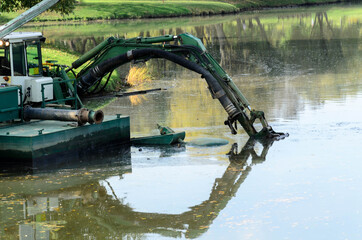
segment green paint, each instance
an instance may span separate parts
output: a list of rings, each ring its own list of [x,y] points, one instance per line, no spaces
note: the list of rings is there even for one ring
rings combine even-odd
[[[183,142],[183,141],[185,137],[185,132],[181,132],[179,133],[171,133],[162,135],[150,136],[148,137],[132,138],[131,141],[132,144],[141,145],[169,145],[178,143]]]
[[[74,149],[78,149],[112,143],[128,143],[130,139],[130,122],[128,116],[122,116],[118,118],[115,116],[106,116],[103,123],[90,125],[89,124],[79,127],[64,122],[56,121],[35,121],[27,123],[16,123],[0,128],[0,153],[3,161],[15,159],[33,159],[48,155],[56,154]],[[42,134],[39,134],[39,130],[42,130]]]
[[[0,87],[0,122],[10,121],[19,118],[19,114],[18,99],[19,101],[18,93],[19,87],[15,86],[10,86],[8,87]]]
[[[88,61],[89,60],[94,57],[105,47],[111,43],[114,39],[113,37],[110,37],[99,44],[94,48],[90,51],[89,51],[81,57],[72,63],[72,67],[76,69],[77,68]]]
[[[181,45],[176,46],[170,43],[176,38],[168,35],[152,38],[147,38],[139,37],[127,39],[123,38],[111,38],[111,41],[106,40],[81,57],[72,65],[79,67],[87,61],[88,63],[77,75],[77,79],[79,86],[83,91],[92,92],[92,89],[98,87],[102,78],[99,76],[104,76],[115,68],[127,63],[132,60],[145,61],[156,56],[165,58],[189,69],[201,74],[206,80],[211,94],[214,99],[218,99],[228,115],[225,123],[230,129],[233,135],[237,133],[235,129],[236,122],[239,122],[249,136],[261,138],[278,136],[267,123],[263,113],[256,115],[254,110],[251,109],[247,100],[228,75],[219,64],[207,51],[201,40],[187,33],[183,33],[176,37],[180,41]],[[263,123],[263,130],[259,134],[253,125],[256,117]],[[131,51],[145,49],[146,51],[139,56]],[[155,54],[161,51],[173,53],[166,56]],[[108,65],[113,60],[115,64]],[[107,68],[101,64],[107,63]],[[153,49],[158,50],[153,53]],[[245,112],[249,110],[249,115]],[[122,61],[117,60],[122,59]]]

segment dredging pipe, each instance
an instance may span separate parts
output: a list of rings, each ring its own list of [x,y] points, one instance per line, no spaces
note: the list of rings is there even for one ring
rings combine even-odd
[[[117,56],[107,60],[90,69],[88,73],[78,79],[78,86],[82,91],[89,89],[95,82],[100,80],[104,75],[117,67],[122,65],[133,60],[137,60],[146,57],[159,58],[163,58],[169,60],[197,73],[201,74],[205,79],[211,90],[214,94],[213,97],[217,98],[226,111],[232,119],[236,118],[238,115],[242,114],[234,105],[224,91],[221,86],[212,74],[206,69],[199,65],[173,53],[164,50],[151,48],[147,48],[143,49],[137,49],[131,50],[126,53]],[[257,132],[252,127],[250,131]]]
[[[102,122],[104,118],[104,113],[100,110],[95,111],[82,108],[78,110],[55,109],[49,108],[33,108],[30,106],[26,106],[24,109],[24,120],[29,121],[33,119],[46,120],[70,121],[74,122],[78,122],[78,125],[83,125],[87,123],[94,124],[98,124]]]

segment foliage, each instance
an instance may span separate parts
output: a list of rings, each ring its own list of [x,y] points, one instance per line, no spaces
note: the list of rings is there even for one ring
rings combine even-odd
[[[135,19],[140,18],[169,17],[181,16],[200,15],[219,14],[225,12],[233,12],[237,10],[235,6],[229,3],[213,1],[187,1],[169,0],[163,4],[158,1],[145,1],[141,0],[133,2],[134,1],[127,1],[109,2],[85,0],[76,5],[74,12],[66,16],[60,14],[48,13],[43,14],[35,19],[35,21],[45,21],[49,20],[53,21],[76,20],[87,20],[110,19],[127,19],[131,18]],[[2,15],[8,19],[15,18],[18,14],[10,13]],[[6,20],[0,19],[0,23]]]
[[[239,12],[245,10],[257,9],[267,7],[295,6],[296,5],[315,4],[337,2],[345,0],[282,0],[278,1],[272,0],[216,0],[212,1],[208,0],[120,0],[84,0],[78,1],[76,5],[74,0],[59,0],[61,1],[57,6],[59,13],[45,13],[35,19],[35,21],[50,21],[81,20],[114,19],[131,19],[144,18],[167,17],[184,16],[207,15]],[[29,7],[36,2],[41,0],[1,0],[7,8],[0,7],[0,11],[14,11],[18,9]],[[0,22],[5,22],[17,16],[17,12],[11,12],[1,15]],[[9,2],[15,2],[14,7],[10,7]],[[27,5],[18,6],[20,2],[24,2]],[[70,8],[75,8],[72,13]],[[64,16],[64,12],[70,15]]]
[[[277,0],[279,1],[271,0],[255,0],[251,1],[245,0],[229,0],[229,2],[242,9],[251,9],[267,7],[279,7],[288,6],[305,5],[318,4],[329,3],[338,2],[342,2],[345,0]]]
[[[42,1],[40,0],[1,0],[0,5],[0,12],[11,12],[30,8],[40,2]],[[72,12],[74,10],[75,6],[76,0],[60,0],[57,4],[50,9],[50,11],[53,11],[58,12],[62,14],[68,14]]]
[[[150,82],[152,78],[148,71],[147,67],[140,67],[132,66],[130,69],[128,74],[126,78],[127,79],[127,83],[131,86],[134,86],[141,85],[147,82]]]

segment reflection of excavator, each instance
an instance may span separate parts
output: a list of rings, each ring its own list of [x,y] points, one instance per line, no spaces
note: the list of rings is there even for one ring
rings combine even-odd
[[[69,175],[64,173],[51,175],[36,175],[33,180],[29,182],[30,174],[24,181],[20,178],[2,178],[5,184],[1,190],[3,197],[20,194],[21,198],[16,200],[23,204],[11,205],[11,201],[5,201],[6,218],[0,219],[1,227],[6,228],[23,235],[31,231],[35,232],[45,231],[49,236],[49,231],[55,234],[60,228],[63,233],[70,232],[76,237],[81,236],[86,232],[88,236],[102,239],[112,236],[125,236],[129,234],[135,235],[148,233],[159,234],[163,236],[178,238],[183,237],[195,239],[207,232],[210,226],[235,195],[251,171],[253,166],[264,162],[268,151],[274,141],[262,142],[263,149],[260,155],[256,154],[255,148],[257,141],[250,139],[238,153],[237,143],[232,146],[229,155],[230,162],[222,176],[215,179],[208,198],[197,205],[189,207],[189,210],[179,214],[170,214],[136,211],[117,196],[107,179],[116,176],[122,178],[124,173],[130,173],[131,169],[124,167],[115,167],[116,159],[110,160],[110,167],[95,171],[88,169],[71,171]],[[101,182],[109,186],[109,193]],[[19,233],[15,230],[19,224]],[[12,207],[6,208],[7,204]],[[39,190],[42,194],[38,194]]]
[[[34,11],[19,20],[13,19],[13,27],[9,23],[2,28],[0,34],[1,43],[0,47],[4,49],[2,58],[9,60],[11,73],[5,74],[11,76],[11,84],[23,86],[24,96],[23,100],[25,104],[41,103],[44,107],[48,102],[60,104],[71,98],[75,100],[75,107],[82,105],[77,95],[77,90],[83,94],[89,94],[99,89],[103,89],[109,80],[114,69],[130,61],[143,62],[153,58],[164,58],[200,74],[206,80],[212,97],[218,99],[229,116],[225,122],[233,134],[237,134],[237,121],[243,127],[249,136],[257,138],[285,138],[286,134],[274,132],[266,120],[262,111],[253,110],[247,100],[228,75],[208,52],[200,40],[192,35],[184,33],[177,36],[169,35],[146,38],[141,37],[128,39],[110,37],[101,43],[74,62],[71,67],[50,63],[42,64],[40,43],[45,40],[41,33],[13,33],[7,34],[10,30],[12,31],[34,17]],[[45,0],[36,9],[38,14],[57,2],[57,0]],[[254,126],[254,121],[259,119],[263,127],[259,133]],[[108,74],[106,82],[100,87],[102,79]],[[68,72],[74,74],[74,81],[68,77]],[[5,68],[10,67],[4,65],[0,71],[6,72]],[[82,68],[76,75],[73,69]],[[9,81],[10,77],[4,76],[5,81]]]
[[[254,149],[258,141],[250,139],[240,151],[236,152],[238,148],[236,142],[232,147],[229,153],[229,157],[230,163],[222,176],[216,179],[210,193],[209,198],[198,205],[192,206],[189,211],[179,214],[171,214],[149,213],[136,212],[123,206],[113,208],[110,215],[108,215],[109,220],[107,228],[116,231],[121,228],[116,223],[122,219],[127,225],[122,231],[149,233],[158,233],[165,236],[182,237],[183,232],[186,238],[197,238],[207,231],[209,227],[228,203],[235,195],[241,185],[245,180],[252,169],[252,166],[264,162],[268,151],[274,141],[266,141],[260,142],[264,148],[259,156]],[[110,201],[119,201],[117,200],[107,200]]]

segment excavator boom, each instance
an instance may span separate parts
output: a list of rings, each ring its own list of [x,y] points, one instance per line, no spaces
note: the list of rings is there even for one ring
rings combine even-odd
[[[56,4],[59,0],[43,0],[43,1],[35,5],[34,6],[7,23],[7,24],[0,26],[0,39],[11,33],[22,26],[36,17]]]
[[[213,98],[218,100],[228,114],[228,118],[224,123],[228,126],[233,134],[237,134],[237,121],[242,126],[250,137],[257,138],[264,138],[281,139],[289,135],[275,132],[267,122],[262,111],[256,111],[251,108],[248,101],[229,76],[211,55],[207,51],[201,40],[189,34],[185,33],[177,36],[171,35],[166,35],[157,37],[145,38],[140,37],[128,39],[118,38],[111,37],[104,41],[93,49],[85,54],[72,64],[70,68],[65,70],[60,64],[56,73],[47,73],[49,77],[60,79],[67,83],[67,87],[76,100],[76,109],[78,101],[82,105],[79,98],[77,99],[76,89],[79,88],[83,94],[90,93],[90,89],[94,90],[95,86],[99,86],[103,77],[107,74],[110,76],[114,69],[122,65],[131,61],[146,61],[153,58],[163,58],[176,63],[188,69],[198,73],[206,80],[211,94]],[[0,27],[0,40],[6,37],[15,30],[56,4],[60,0],[44,0],[8,23]],[[70,82],[66,72],[84,66],[76,76],[76,83],[74,87]],[[254,126],[255,119],[259,119],[262,125],[262,130],[258,132]],[[42,69],[40,62],[39,69]]]
[[[189,34],[185,33],[177,36],[167,35],[158,37],[146,38],[141,37],[128,39],[119,39],[112,37],[104,41],[74,62],[68,71],[75,69],[87,64],[77,75],[78,88],[84,93],[86,93],[102,80],[103,77],[111,72],[116,68],[131,61],[138,62],[140,61],[144,62],[153,58],[163,58],[178,64],[192,71],[199,73],[206,81],[211,94],[214,99],[218,99],[221,104],[229,116],[225,122],[233,134],[237,134],[237,121],[242,126],[250,137],[257,138],[271,138],[279,140],[287,136],[288,134],[278,133],[273,130],[266,120],[262,111],[257,111],[252,109],[248,101],[229,76],[211,55],[207,51],[201,40]],[[262,125],[262,130],[258,132],[254,126],[255,119],[259,119]]]

